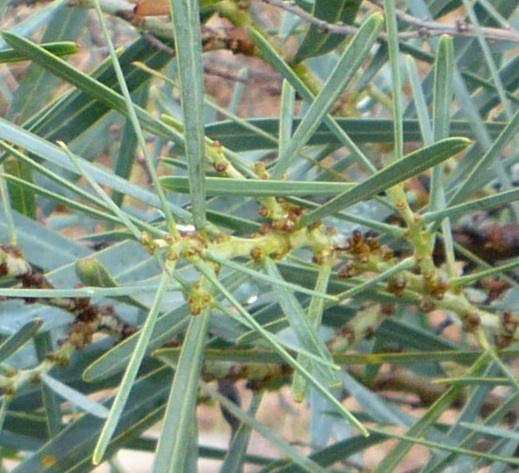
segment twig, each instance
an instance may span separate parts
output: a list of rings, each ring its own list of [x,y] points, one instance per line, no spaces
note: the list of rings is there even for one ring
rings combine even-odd
[[[417,27],[431,36],[436,36],[446,34],[454,36],[475,36],[476,34],[472,26],[464,21],[458,21],[453,24],[441,23],[417,18],[397,9],[397,16],[400,21]],[[510,27],[509,29],[501,28],[482,27],[481,30],[486,38],[490,40],[496,40],[519,42],[519,32]],[[383,2],[379,0],[367,0],[380,8],[383,8]],[[409,33],[403,33],[402,36],[409,35]]]
[[[436,36],[447,34],[453,36],[476,36],[472,26],[464,22],[457,22],[453,24],[442,23],[419,19],[399,10],[397,13],[399,20],[408,24],[418,27],[419,30],[400,33],[399,38],[403,40]],[[288,0],[261,0],[265,3],[277,7],[294,14],[325,32],[346,35],[352,35],[357,32],[358,28],[339,22],[333,24],[315,17],[298,6],[294,1]],[[494,41],[507,41],[519,43],[519,32],[511,29],[503,29],[484,27],[481,29],[486,39]],[[378,39],[381,41],[387,41],[387,35],[383,32]],[[369,2],[381,8],[381,2],[373,0]]]

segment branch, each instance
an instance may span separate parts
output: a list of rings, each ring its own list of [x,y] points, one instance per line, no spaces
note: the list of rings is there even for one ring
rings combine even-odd
[[[418,27],[420,31],[403,33],[401,38],[412,38],[425,35],[430,36],[437,36],[445,34],[453,36],[477,36],[472,26],[464,21],[458,21],[453,24],[443,23],[420,19],[406,13],[397,9],[397,18],[403,22]],[[508,24],[508,28],[504,29],[485,27],[481,27],[482,34],[489,40],[502,41],[509,41],[519,43],[519,33]],[[369,0],[369,2],[383,9],[383,2],[379,0]]]
[[[471,25],[464,22],[457,22],[453,24],[442,23],[419,19],[401,11],[397,11],[397,15],[399,20],[410,25],[416,26],[419,30],[400,33],[399,38],[403,40],[436,36],[440,36],[446,34],[453,36],[465,36],[470,37],[477,36]],[[288,0],[261,0],[265,3],[277,7],[294,14],[325,32],[346,35],[354,35],[358,30],[358,28],[339,22],[332,24],[315,17],[298,6],[295,2]],[[481,29],[486,39],[494,41],[507,41],[519,43],[519,32],[512,29],[503,29],[483,27]],[[379,41],[387,42],[387,35],[383,32],[379,37]],[[382,8],[382,3],[378,1],[370,0],[371,3]]]

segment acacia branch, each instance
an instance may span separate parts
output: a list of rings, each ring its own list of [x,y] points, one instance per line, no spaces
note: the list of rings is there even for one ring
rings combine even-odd
[[[416,27],[416,31],[409,31],[398,34],[401,40],[432,37],[444,35],[474,37],[476,33],[471,25],[462,21],[453,23],[443,23],[420,19],[401,11],[397,11],[398,19],[403,22]],[[344,35],[353,35],[359,30],[356,27],[339,22],[335,23],[330,23],[315,17],[301,8],[294,2],[290,0],[261,0],[265,3],[277,7],[294,14],[325,32]],[[519,43],[519,32],[512,28],[506,29],[483,27],[480,29],[487,40],[496,41],[509,41],[515,43]],[[379,35],[379,41],[387,42],[387,36],[384,32]],[[370,0],[370,3],[382,8],[382,3],[374,0]]]

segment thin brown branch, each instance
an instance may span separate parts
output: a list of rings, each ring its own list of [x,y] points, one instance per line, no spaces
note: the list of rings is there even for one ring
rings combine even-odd
[[[462,21],[458,21],[454,23],[443,23],[431,21],[424,19],[419,19],[398,9],[396,13],[398,19],[402,22],[417,27],[419,30],[415,32],[410,32],[402,33],[400,37],[404,39],[411,37],[416,37],[416,32],[420,35],[437,36],[445,34],[453,36],[475,36],[476,34],[471,24]],[[519,43],[519,32],[511,27],[507,28],[499,28],[481,27],[482,34],[489,40],[496,41],[510,41]],[[379,0],[367,0],[373,4],[383,9],[383,2]]]
[[[440,36],[446,34],[453,36],[465,36],[472,37],[476,35],[475,31],[471,25],[465,22],[443,23],[420,19],[399,10],[397,14],[399,20],[417,28],[413,31],[401,32],[398,37],[403,40],[436,36]],[[294,14],[306,21],[319,28],[324,32],[346,35],[352,35],[356,33],[358,28],[339,22],[333,24],[315,17],[301,8],[294,2],[290,0],[261,0],[265,3],[277,7]],[[505,29],[482,27],[481,30],[486,39],[492,41],[509,41],[515,43],[519,43],[519,32],[513,29]],[[369,0],[372,4],[382,8],[382,2],[373,0]],[[379,37],[379,41],[387,41],[387,35],[383,32]]]

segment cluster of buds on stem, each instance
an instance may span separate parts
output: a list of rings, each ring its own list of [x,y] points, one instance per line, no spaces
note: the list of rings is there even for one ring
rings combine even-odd
[[[503,348],[508,346],[515,341],[515,335],[519,326],[519,317],[517,314],[513,314],[510,310],[505,310],[500,316],[500,323],[501,331],[494,336],[495,343],[498,347]]]
[[[363,235],[360,231],[356,230],[352,234],[347,240],[345,244],[335,246],[335,250],[339,256],[345,259],[345,263],[339,268],[338,273],[339,277],[349,278],[367,272],[376,272],[379,263],[390,264],[394,262],[394,252],[386,245],[381,245],[375,237]]]

